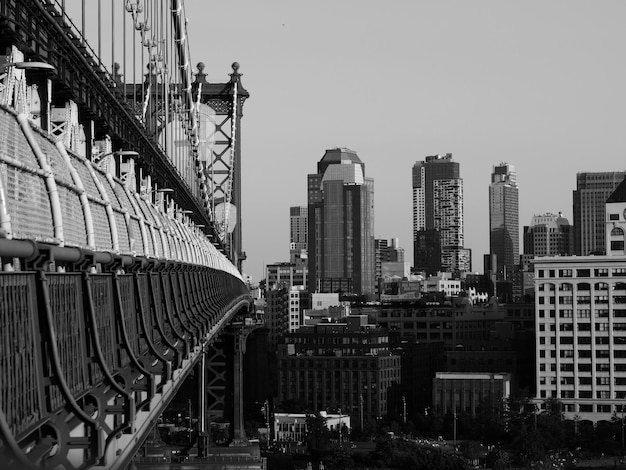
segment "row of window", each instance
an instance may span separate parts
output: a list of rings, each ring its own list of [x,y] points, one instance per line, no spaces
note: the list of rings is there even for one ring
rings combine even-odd
[[[557,384],[557,377],[548,377],[542,376],[540,379],[540,385],[545,385],[549,384],[553,385]],[[559,380],[561,385],[575,385],[575,378],[571,375],[566,377],[560,377]],[[596,377],[596,385],[603,386],[610,386],[611,382],[610,377]],[[592,377],[579,377],[578,384],[585,386],[592,386]],[[618,386],[622,386],[626,385],[626,378],[615,378],[614,385]],[[590,392],[590,390],[581,390],[581,392]],[[604,390],[601,392],[609,392],[608,390]],[[609,398],[608,396],[603,398]]]
[[[542,283],[538,285],[538,292],[551,291],[555,291],[556,285],[557,284],[548,282],[549,283]],[[610,284],[605,282],[598,282],[593,284],[595,291],[608,291]],[[591,283],[585,282],[576,283],[577,291],[591,291]],[[567,282],[558,284],[559,286],[559,291],[572,291],[574,286],[572,283]],[[613,290],[626,290],[626,283],[620,281],[613,284]]]
[[[609,363],[596,363],[595,366],[596,372],[611,372],[611,367]],[[591,372],[593,364],[589,363],[578,363],[577,368],[578,372]],[[574,364],[560,364],[560,372],[574,372]],[[626,372],[626,364],[623,363],[619,364],[614,364],[613,369],[616,372]],[[557,364],[551,363],[549,366],[550,372],[557,372]],[[547,368],[547,364],[543,363],[540,363],[540,372],[546,372]]]
[[[576,308],[576,318],[583,319],[591,318],[591,308]],[[610,311],[608,308],[594,308],[594,318],[608,318]],[[555,308],[548,311],[539,308],[538,313],[539,318],[555,318],[556,314]],[[613,318],[626,318],[626,308],[613,307]],[[574,309],[562,308],[559,311],[559,318],[573,318]],[[540,324],[540,331],[543,331],[544,324]],[[551,325],[551,330],[554,331],[554,325]]]
[[[578,295],[576,298],[576,305],[591,305],[592,296],[586,295]],[[593,296],[594,304],[602,305],[603,304],[608,305],[610,300],[609,296],[601,295]],[[546,304],[555,305],[557,297],[553,296],[548,297],[539,297],[538,300],[539,305],[544,305]],[[573,305],[573,296],[559,296],[558,301],[559,305]],[[614,304],[626,304],[626,295],[614,295],[612,298]]]
[[[577,269],[538,269],[537,274],[539,278],[549,277],[552,278],[557,277],[557,271],[559,278],[575,277],[586,278],[591,277],[592,270],[588,268],[579,268]],[[610,272],[613,277],[626,277],[626,268],[617,267],[619,268],[597,268],[593,269],[593,277],[608,277]]]

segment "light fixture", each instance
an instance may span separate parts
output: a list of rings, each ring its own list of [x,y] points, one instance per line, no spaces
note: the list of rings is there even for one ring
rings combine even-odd
[[[183,214],[191,214],[194,212],[191,210],[181,210],[180,213]]]
[[[4,65],[3,71],[7,71],[11,67],[22,70],[42,71],[49,72],[56,72],[56,68],[50,64],[43,62],[34,61],[32,62],[18,62],[8,63]]]

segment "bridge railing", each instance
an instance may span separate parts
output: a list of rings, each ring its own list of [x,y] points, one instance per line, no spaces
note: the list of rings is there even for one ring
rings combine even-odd
[[[0,256],[4,259],[20,254],[24,271],[0,273],[0,378],[0,435],[8,461],[21,464],[71,467],[73,459],[91,465],[110,465],[111,456],[128,445],[121,436],[134,432],[136,417],[150,408],[155,398],[168,391],[170,397],[183,380],[176,373],[197,360],[199,347],[211,339],[238,310],[249,308],[249,293],[241,281],[225,272],[198,265],[120,256],[28,242],[0,239]]]

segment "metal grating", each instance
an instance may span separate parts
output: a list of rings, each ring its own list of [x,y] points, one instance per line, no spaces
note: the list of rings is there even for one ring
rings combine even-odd
[[[112,243],[111,232],[107,213],[106,212],[105,206],[94,202],[91,206],[92,217],[93,221],[96,250],[111,251],[113,248]]]
[[[146,228],[146,237],[148,244],[147,248],[146,246],[145,254],[151,256],[155,256],[155,249],[152,236],[152,226],[149,224],[145,224]]]
[[[37,363],[40,353],[37,346],[34,319],[37,315],[35,299],[35,279],[34,274],[1,273],[0,281],[0,347],[0,405],[13,435],[19,435],[42,417],[43,410],[39,398],[39,369]]]
[[[86,192],[91,198],[95,198],[97,200],[101,200],[101,196],[95,184],[92,176],[84,161],[82,161],[70,154],[71,161],[73,166],[77,171],[82,182]]]
[[[142,213],[143,217],[145,221],[151,223],[149,224],[154,224],[155,222],[153,216],[151,212],[148,208],[148,205],[145,200],[141,198],[137,198],[137,203]]]
[[[131,254],[129,235],[125,217],[123,213],[115,209],[114,212],[117,228],[119,248],[119,251],[124,254]]]
[[[88,383],[86,371],[86,352],[85,343],[82,295],[81,274],[67,274],[49,273],[50,306],[54,322],[54,327],[60,364],[63,372],[64,378],[73,396],[77,397],[83,394],[88,388]],[[51,386],[49,397],[52,412],[64,406],[65,400],[58,387]]]
[[[39,176],[11,166],[1,165],[6,195],[9,202],[8,208],[11,218],[11,225],[14,238],[23,239],[33,239],[38,241],[49,242],[54,241],[54,236],[50,202],[44,182]]]
[[[104,188],[107,195],[108,199],[112,206],[112,207],[116,208],[121,209],[120,201],[118,200],[117,196],[110,183],[108,178],[106,176],[101,170],[94,168],[94,172],[96,176],[99,180]]]
[[[137,216],[135,209],[128,196],[128,195],[124,189],[120,184],[116,182],[115,186],[113,188],[117,197],[120,202],[121,206],[128,211],[131,216]]]
[[[122,315],[128,339],[132,352],[136,355],[139,351],[139,337],[136,320],[136,313],[134,293],[133,276],[131,275],[123,275],[119,277],[119,284],[122,309]],[[124,367],[130,364],[130,359],[125,350],[122,359],[122,366]]]
[[[137,279],[139,291],[139,295],[141,296],[142,306],[143,307],[142,311],[137,313],[142,315],[146,326],[145,335],[153,342],[155,338],[151,310],[150,293],[148,283],[148,273],[137,274]],[[141,325],[141,319],[138,317],[138,325]],[[145,347],[147,348],[147,343]]]
[[[131,250],[135,252],[139,256],[144,255],[145,252],[144,247],[142,234],[139,222],[137,218],[131,216],[129,229],[131,240]]]
[[[0,155],[4,155],[18,160],[29,168],[39,168],[38,162],[32,150],[25,137],[19,124],[12,115],[4,112],[0,115]]]
[[[64,243],[67,245],[83,247],[87,247],[86,230],[84,215],[79,197],[74,191],[62,186],[58,186],[58,191],[61,207],[63,226]]]
[[[58,149],[57,149],[55,145],[37,131],[33,131],[37,143],[44,154],[51,167],[56,180],[68,184],[73,185],[73,180],[70,171]]]
[[[94,314],[96,322],[96,331],[99,339],[101,352],[108,370],[113,374],[116,369],[115,361],[116,353],[116,349],[115,324],[112,293],[112,279],[110,275],[92,275],[89,279],[89,286],[93,301]],[[98,365],[99,364],[93,363],[90,369],[90,382],[93,386],[103,379],[103,375]]]

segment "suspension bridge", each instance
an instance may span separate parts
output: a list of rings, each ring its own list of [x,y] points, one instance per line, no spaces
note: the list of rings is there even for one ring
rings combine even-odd
[[[3,468],[38,469],[131,468],[134,456],[193,368],[201,374],[199,430],[203,435],[212,412],[223,412],[225,381],[218,387],[201,387],[225,371],[211,365],[218,339],[227,333],[233,337],[233,444],[244,446],[241,361],[247,335],[259,324],[241,271],[244,258],[241,236],[241,116],[248,92],[243,88],[237,62],[225,83],[208,82],[201,62],[193,74],[183,0],[0,0],[0,287],[0,456]],[[205,445],[199,458],[210,459]]]

